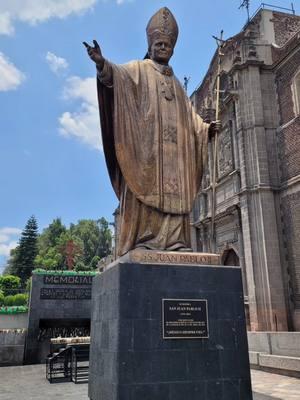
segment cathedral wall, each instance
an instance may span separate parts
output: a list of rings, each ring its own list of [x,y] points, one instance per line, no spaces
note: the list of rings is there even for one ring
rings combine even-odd
[[[290,56],[286,57],[286,60],[279,65],[276,69],[275,73],[276,77],[277,91],[280,113],[281,120],[280,121],[280,125],[283,126],[288,123],[296,117],[295,113],[293,96],[292,87],[293,79],[295,75],[299,69],[300,65],[300,47],[298,50],[293,52]]]
[[[280,154],[281,164],[280,162],[281,178],[281,185],[287,181],[300,175],[300,116],[287,127],[281,129],[278,133],[278,146]]]
[[[285,235],[284,245],[287,251],[286,257],[290,268],[290,292],[292,303],[294,304],[295,308],[300,310],[300,186],[298,190],[292,191],[281,198],[281,207],[284,229],[284,237]]]
[[[300,50],[299,45],[300,31],[300,17],[263,9],[239,34],[227,41],[222,62],[221,85],[221,108],[223,129],[219,136],[218,163],[216,197],[216,251],[224,255],[233,249],[242,267],[246,300],[249,306],[251,330],[300,330]],[[211,195],[210,180],[206,176],[205,194],[201,194],[196,209],[199,242],[203,237],[203,251],[209,251],[211,220]],[[214,57],[203,82],[193,94],[197,111],[202,115],[215,107],[214,88],[216,73]],[[299,75],[297,85],[299,97],[295,105],[295,77]],[[210,156],[210,170],[212,165]]]
[[[298,87],[298,93],[292,91],[297,89],[294,81],[296,76],[300,70],[300,48],[299,45],[289,52],[275,70],[277,94],[280,114],[280,125],[277,131],[277,143],[279,155],[280,183],[280,208],[281,214],[282,236],[284,263],[288,272],[288,297],[292,318],[292,328],[295,330],[300,330],[300,114],[296,104],[296,96],[300,96]]]
[[[273,11],[273,16],[272,20],[274,28],[275,37],[275,41],[277,45],[281,47],[285,45],[291,38],[293,36],[300,30],[300,16]]]

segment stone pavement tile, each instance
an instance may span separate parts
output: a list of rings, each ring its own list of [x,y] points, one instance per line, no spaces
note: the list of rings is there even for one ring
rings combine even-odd
[[[256,370],[251,370],[252,385],[252,389],[254,393],[260,394],[263,396],[269,396],[268,398],[276,400],[300,400],[300,379],[274,374]],[[256,396],[258,399],[260,397]]]
[[[32,366],[4,367],[0,367],[0,400],[40,400],[44,399],[51,400],[88,400],[87,392],[89,388],[87,384],[75,384],[71,382],[50,384],[45,377],[45,365],[34,365]],[[252,388],[255,393],[254,400],[300,400],[300,379],[293,378],[259,371],[251,370],[252,380]]]
[[[50,384],[45,377],[45,365],[32,365],[27,366],[7,367],[0,367],[0,400],[40,400],[44,399],[51,400],[88,400],[87,392],[88,388],[88,384],[75,384],[71,382]]]

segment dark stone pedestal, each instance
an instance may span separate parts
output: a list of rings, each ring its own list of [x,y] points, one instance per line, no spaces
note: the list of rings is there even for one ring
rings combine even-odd
[[[121,260],[94,279],[92,301],[92,323],[90,361],[89,396],[93,400],[252,400],[243,299],[241,272],[238,267],[139,264]],[[208,308],[209,338],[195,339],[163,339],[162,322],[162,299],[207,299]]]

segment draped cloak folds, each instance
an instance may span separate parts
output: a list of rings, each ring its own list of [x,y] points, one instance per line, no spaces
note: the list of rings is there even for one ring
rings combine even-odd
[[[208,126],[194,110],[183,88],[170,67],[158,64],[151,60],[134,61],[124,65],[115,65],[106,61],[102,70],[98,74],[97,85],[103,144],[108,170],[113,187],[120,201],[120,222],[118,244],[118,254],[122,255],[132,248],[140,246],[163,250],[173,250],[183,247],[190,247],[189,228],[189,215],[201,183],[203,168],[206,162],[208,130]]]

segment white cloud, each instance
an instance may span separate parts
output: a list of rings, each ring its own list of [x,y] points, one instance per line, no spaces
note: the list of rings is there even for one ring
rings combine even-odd
[[[18,242],[16,241],[12,241],[7,244],[0,243],[0,256],[9,257],[10,253],[11,250],[15,248],[18,244]]]
[[[124,4],[126,2],[132,2],[135,0],[116,0],[116,3],[119,5]]]
[[[0,228],[0,234],[11,235],[19,235],[22,231],[21,229],[13,227],[3,227],[5,228]]]
[[[0,53],[0,91],[4,91],[13,90],[17,88],[23,81],[25,79],[25,75],[19,70],[18,70],[12,62],[1,52]]]
[[[81,99],[85,102],[92,104],[97,107],[97,100],[96,81],[96,77],[92,77],[83,79],[77,76],[73,76],[67,79],[67,83],[64,89],[64,95],[65,99]]]
[[[48,51],[45,58],[50,68],[54,73],[58,74],[62,71],[66,70],[68,67],[68,63],[64,58],[57,56],[53,53]]]
[[[0,34],[11,35],[14,33],[14,27],[13,27],[10,15],[8,12],[4,12],[0,14]]]
[[[0,0],[0,34],[12,35],[14,32],[14,24],[16,21],[20,21],[34,25],[48,20],[51,18],[65,18],[72,14],[81,14],[88,10],[92,9],[98,0]],[[119,4],[123,3],[126,0],[114,0]]]
[[[1,0],[0,5],[0,15],[5,15],[0,20],[0,33],[9,35],[14,32],[13,23],[18,20],[32,25],[46,21],[51,18],[64,18],[72,14],[78,14],[92,8],[95,4],[97,0]]]
[[[22,230],[18,228],[10,227],[3,227],[5,228],[0,228],[0,256],[8,257],[10,255],[10,251],[15,248],[18,244],[17,240],[16,240],[19,235],[21,234]]]
[[[97,102],[96,81],[95,77],[83,79],[74,75],[67,80],[64,90],[64,98],[67,100],[79,100],[80,104],[78,108],[75,112],[65,112],[59,117],[60,128],[60,132],[63,136],[70,137],[74,137],[93,148],[98,150],[102,150],[101,136],[99,118],[98,106]]]

